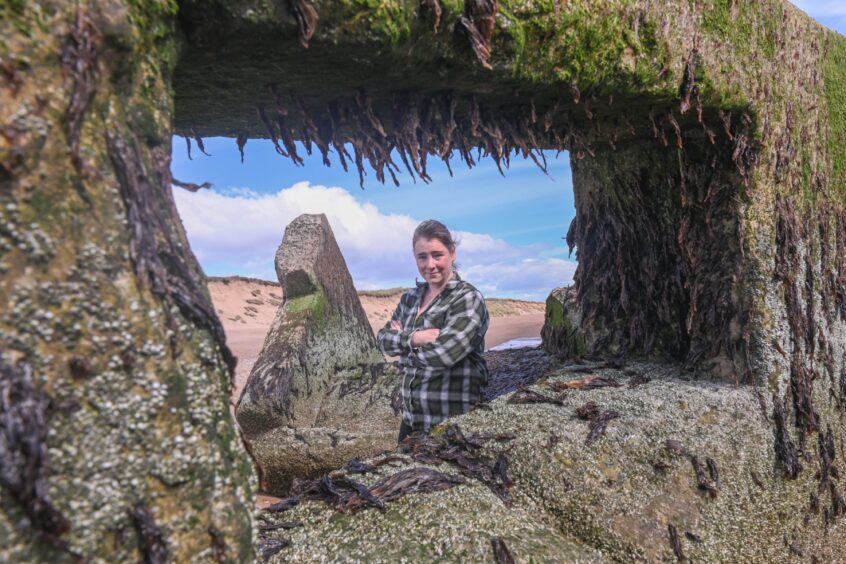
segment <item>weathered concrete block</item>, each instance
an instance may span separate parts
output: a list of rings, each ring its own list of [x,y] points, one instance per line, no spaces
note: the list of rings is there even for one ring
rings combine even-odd
[[[584,336],[580,329],[581,322],[575,288],[571,286],[553,289],[547,299],[544,324],[541,331],[542,348],[551,355],[566,358],[583,355],[586,350]]]
[[[308,501],[275,517],[281,521],[301,521],[307,525],[285,533],[291,544],[272,561],[316,561],[326,554],[338,561],[394,562],[405,558],[414,561],[493,561],[492,538],[502,538],[517,562],[666,562],[687,559],[692,562],[781,562],[797,559],[842,562],[846,524],[834,514],[841,511],[840,482],[812,463],[793,479],[785,479],[786,467],[780,462],[774,463],[774,434],[766,417],[772,414],[772,405],[762,405],[752,387],[735,387],[692,381],[685,369],[666,364],[630,363],[623,369],[606,368],[602,362],[561,368],[531,389],[553,398],[549,386],[596,376],[613,379],[622,385],[569,391],[558,405],[550,403],[515,404],[505,395],[434,430],[434,436],[443,436],[446,425],[458,424],[465,436],[492,434],[505,439],[488,441],[473,457],[506,458],[512,502],[509,506],[476,478],[444,491],[413,495],[385,503],[385,512],[372,509],[326,517],[326,502]],[[598,413],[617,412],[602,434],[587,444],[593,422],[576,417],[576,410],[592,401]],[[349,477],[371,486],[384,477],[426,463],[404,454],[406,462],[399,467],[381,466],[373,473]],[[460,465],[444,461],[438,471],[460,476]],[[832,423],[832,435],[842,436],[843,422]],[[674,530],[679,542],[675,552],[670,531]]]
[[[310,476],[341,465],[351,457],[368,455],[394,446],[400,420],[393,399],[398,392],[398,373],[379,351],[344,260],[325,215],[306,215],[298,216],[286,229],[283,240],[276,254],[276,271],[285,295],[237,406],[236,416],[263,474],[263,488],[273,492],[285,492],[294,477]]]

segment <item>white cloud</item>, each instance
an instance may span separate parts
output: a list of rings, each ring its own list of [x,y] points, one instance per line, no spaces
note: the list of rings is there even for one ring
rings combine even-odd
[[[287,224],[302,213],[325,213],[358,288],[381,288],[398,285],[411,286],[417,273],[411,250],[411,236],[419,220],[406,215],[381,213],[373,204],[360,202],[342,188],[311,185],[307,182],[301,182],[272,194],[259,194],[248,189],[190,192],[174,189],[175,200],[192,248],[205,269],[212,274],[239,274],[275,280],[273,259]],[[547,249],[538,245],[517,247],[487,234],[468,232],[456,232],[459,243],[458,256],[464,277],[480,288],[486,295],[544,299],[551,288],[571,281],[575,263],[552,258],[534,258]]]
[[[504,262],[480,263],[469,265],[463,269],[463,276],[474,283],[486,296],[499,297],[517,297],[534,300],[545,300],[552,288],[571,284],[577,263],[556,258],[540,259],[527,258],[521,260]]]

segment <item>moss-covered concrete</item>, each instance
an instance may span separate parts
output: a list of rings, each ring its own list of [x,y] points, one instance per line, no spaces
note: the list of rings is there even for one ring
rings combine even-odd
[[[286,495],[294,479],[315,477],[342,464],[351,458],[368,456],[394,446],[400,419],[396,405],[400,371],[386,362],[377,347],[370,327],[328,220],[324,214],[302,214],[289,224],[276,254],[275,266],[285,299],[279,307],[236,407],[236,417],[261,472],[261,489],[276,495]]]
[[[15,419],[16,403],[28,401],[16,391],[3,399],[0,458],[4,479],[0,493],[0,560],[7,562],[105,561],[227,559],[246,562],[252,555],[251,512],[255,487],[252,467],[227,406],[230,374],[212,318],[202,276],[178,220],[170,191],[170,146],[173,105],[169,83],[178,50],[174,2],[4,2],[0,7],[0,62],[0,287],[0,364],[30,366],[34,385],[50,398],[50,408],[42,414],[47,433]],[[58,528],[39,516],[38,503],[51,505],[69,524]],[[37,490],[11,490],[9,478],[38,483]]]
[[[846,381],[841,374],[846,343],[846,212],[844,208],[844,38],[818,25],[786,1],[502,0],[493,23],[489,59],[474,53],[465,31],[463,1],[443,1],[440,25],[414,0],[320,0],[313,3],[318,22],[305,50],[288,2],[271,0],[157,1],[92,0],[83,4],[3,2],[0,90],[0,305],[0,342],[4,374],[33,374],[39,390],[54,399],[42,441],[38,425],[25,429],[48,455],[15,471],[47,486],[42,498],[1,492],[2,559],[135,558],[143,554],[248,559],[250,472],[224,399],[232,361],[168,191],[171,134],[281,137],[281,153],[294,138],[320,141],[333,161],[347,141],[354,167],[368,160],[390,182],[392,148],[397,147],[424,179],[426,157],[468,156],[475,145],[504,162],[515,150],[527,158],[543,146],[571,151],[578,212],[570,237],[579,253],[578,293],[587,352],[681,358],[694,375],[750,386],[715,391],[718,410],[745,397],[725,428],[748,431],[754,442],[735,475],[790,458],[789,435],[805,466],[794,482],[773,474],[764,494],[730,487],[712,503],[678,494],[683,507],[698,507],[705,538],[733,539],[729,543],[686,547],[694,557],[749,558],[755,546],[735,531],[753,530],[755,510],[771,542],[756,556],[781,560],[787,554],[768,532],[767,519],[775,519],[791,541],[800,502],[826,489],[837,500],[837,488],[815,471],[828,455],[814,446],[830,424],[840,447],[843,433],[837,411],[846,409]],[[563,530],[622,559],[644,551],[606,516],[582,517],[572,505],[543,500]],[[660,406],[703,449],[733,444],[734,434],[683,426],[683,409]],[[780,449],[769,450],[774,423],[755,422],[759,395],[773,419],[771,392],[786,407]],[[817,538],[823,509],[796,528],[803,555],[834,541]],[[38,518],[37,503],[48,504],[68,519],[70,530]],[[509,413],[507,424],[531,430],[523,412]],[[647,449],[650,428],[636,428],[633,441]],[[601,276],[602,294],[591,293],[589,271]],[[591,481],[592,497],[620,506]],[[712,397],[698,384],[690,396]],[[642,532],[651,544],[657,528]]]

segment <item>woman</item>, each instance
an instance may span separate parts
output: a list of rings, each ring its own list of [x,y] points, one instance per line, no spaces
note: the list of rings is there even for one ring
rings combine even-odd
[[[380,331],[377,338],[379,347],[387,356],[400,356],[404,374],[401,388],[403,417],[398,440],[402,440],[413,431],[427,431],[448,417],[464,413],[481,400],[481,388],[487,382],[488,370],[483,356],[484,338],[490,320],[483,296],[476,288],[461,279],[455,271],[456,244],[447,228],[438,221],[428,220],[421,223],[414,232],[412,243],[418,270],[425,281],[403,295],[391,319]]]

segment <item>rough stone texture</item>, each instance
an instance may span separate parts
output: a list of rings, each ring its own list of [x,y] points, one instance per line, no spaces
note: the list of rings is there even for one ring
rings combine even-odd
[[[830,469],[844,436],[839,422],[846,405],[846,211],[846,39],[814,23],[786,1],[684,0],[503,0],[489,19],[490,3],[441,2],[439,18],[432,2],[370,0],[299,2],[93,0],[83,4],[6,2],[1,6],[0,87],[0,281],[2,373],[15,375],[10,413],[26,413],[21,404],[40,406],[35,416],[9,418],[4,431],[4,486],[0,491],[0,558],[12,560],[56,560],[69,554],[125,560],[166,550],[171,557],[247,555],[249,469],[224,405],[230,360],[168,191],[171,120],[179,134],[269,138],[294,159],[293,138],[363,170],[364,159],[374,165],[377,179],[391,179],[399,168],[391,159],[395,148],[412,174],[426,180],[426,158],[459,155],[470,164],[477,146],[506,166],[513,151],[539,160],[538,147],[570,150],[578,212],[568,241],[579,249],[576,286],[588,354],[620,353],[680,359],[698,376],[749,386],[716,392],[718,406],[741,396],[742,409],[713,440],[726,448],[748,429],[756,466],[788,466],[796,480],[771,479],[759,519],[786,519],[790,544],[794,515],[812,514],[794,532],[803,543],[839,518],[840,480]],[[726,523],[733,506],[713,518],[724,531],[756,530],[751,520],[736,529]],[[519,427],[533,420],[509,407],[503,423]],[[22,479],[33,496],[10,495],[8,485]],[[757,429],[755,403],[775,420]],[[6,460],[36,462],[32,476]],[[692,442],[713,435],[682,425]],[[686,412],[664,406],[673,424]],[[762,554],[785,556],[773,541]],[[651,429],[643,427],[633,441],[647,440]],[[742,538],[722,546],[754,546]]]
[[[793,337],[781,332],[777,302],[784,292],[775,277],[777,201],[790,200],[801,225],[817,225],[797,235],[811,253],[808,263],[828,278],[816,284],[808,311],[834,303],[840,281],[833,273],[846,250],[837,235],[846,178],[842,163],[846,155],[837,133],[846,121],[844,105],[846,39],[818,25],[784,0],[751,3],[715,0],[700,3],[591,0],[562,3],[551,0],[499,2],[485,59],[466,41],[463,3],[441,2],[440,11],[401,1],[380,4],[315,2],[317,21],[305,51],[292,13],[267,5],[223,0],[209,4],[184,1],[181,5],[187,44],[175,77],[178,130],[184,134],[273,137],[281,152],[298,159],[291,140],[302,137],[331,160],[360,167],[365,159],[376,169],[376,180],[389,180],[404,166],[424,180],[426,157],[450,158],[453,149],[471,166],[469,148],[480,147],[505,167],[512,151],[538,160],[537,147],[570,150],[577,212],[567,241],[580,252],[576,284],[588,354],[633,354],[681,360],[704,376],[748,384],[789,368],[790,362],[772,355],[773,341],[790,350]],[[838,329],[821,327],[834,358],[846,352],[842,344],[827,338]],[[808,365],[816,353],[804,348],[798,353]],[[804,276],[796,272],[786,283],[799,284]],[[401,154],[402,164],[392,162],[393,147]],[[344,143],[352,145],[348,154],[337,154]],[[228,80],[203,80],[213,72]]]
[[[564,358],[581,357],[586,351],[584,336],[580,329],[581,324],[576,293],[573,286],[553,289],[547,299],[544,323],[541,331],[542,347],[547,353],[556,357]]]
[[[254,495],[253,470],[234,425],[227,401],[232,362],[204,286],[203,275],[188,246],[172,200],[170,166],[172,102],[169,79],[176,59],[174,3],[153,1],[5,2],[0,9],[0,310],[0,368],[3,380],[0,410],[0,562],[210,560],[219,555],[235,560],[251,558],[251,512]]]
[[[265,534],[292,542],[271,561],[349,561],[386,562],[399,560],[494,561],[489,538],[502,537],[517,562],[676,561],[667,529],[672,524],[680,535],[683,554],[693,562],[727,562],[842,561],[846,529],[842,516],[825,524],[833,506],[822,491],[815,509],[810,506],[809,492],[818,492],[813,464],[795,480],[784,480],[782,467],[773,464],[774,434],[752,389],[691,380],[683,367],[636,362],[619,369],[597,368],[602,362],[561,367],[546,382],[562,382],[593,376],[614,377],[622,386],[567,393],[562,406],[547,404],[508,404],[508,395],[492,401],[489,409],[479,409],[451,420],[466,433],[513,433],[514,441],[486,443],[485,454],[493,458],[506,453],[513,505],[509,509],[481,483],[473,481],[442,492],[412,495],[387,504],[385,513],[372,508],[356,514],[342,514],[320,501],[309,501],[282,513],[263,513],[261,518],[270,521],[302,521],[304,527]],[[585,444],[590,425],[576,416],[576,410],[590,400],[602,411],[612,409],[621,415],[609,422],[605,435],[589,446]],[[712,458],[719,475],[716,495],[699,488],[692,456],[700,461],[708,483],[713,482],[705,461]],[[397,467],[381,466],[376,474],[350,476],[371,485],[384,476],[419,464],[411,460]],[[435,469],[459,475],[457,467],[444,463]],[[543,382],[531,388],[547,395],[554,395]],[[832,432],[842,437],[844,423],[836,421]],[[645,376],[652,381],[630,387]]]
[[[261,469],[262,487],[267,491],[284,495],[294,477],[312,477],[342,464],[351,458],[366,456],[394,447],[400,422],[395,405],[398,388],[398,370],[387,363],[379,350],[341,253],[325,215],[303,214],[287,225],[283,240],[277,251],[275,265],[284,296],[237,406],[236,417],[250,445],[250,450]]]

